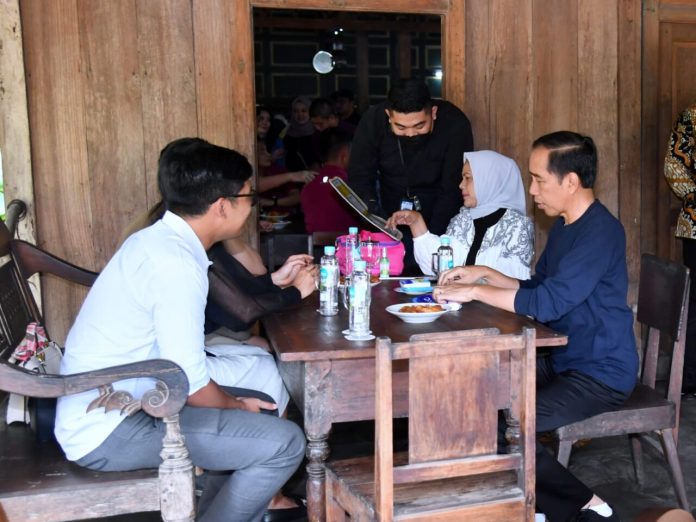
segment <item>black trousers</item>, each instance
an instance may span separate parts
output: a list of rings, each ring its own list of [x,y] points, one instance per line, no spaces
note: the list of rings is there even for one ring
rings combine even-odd
[[[550,357],[538,357],[537,362],[537,390],[536,411],[537,432],[545,432],[600,413],[618,408],[627,399],[628,395],[612,389],[592,378],[577,371],[572,371],[556,374],[552,367]],[[551,522],[564,522],[573,518],[578,512],[593,497],[593,492],[557,461],[538,441],[536,447],[536,498],[537,510],[546,514]]]
[[[696,392],[696,240],[683,238],[682,242],[683,250],[683,262],[690,270],[691,277],[689,305],[685,346],[685,351],[683,375],[682,390],[690,392]]]

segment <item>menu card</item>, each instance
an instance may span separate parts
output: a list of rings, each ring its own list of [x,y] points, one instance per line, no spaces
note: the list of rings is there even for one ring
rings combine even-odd
[[[362,199],[358,197],[352,189],[339,177],[333,177],[328,181],[338,194],[355,210],[365,219],[380,230],[388,235],[393,239],[400,241],[403,236],[402,232],[396,229],[386,227],[386,221],[381,217],[371,213]]]

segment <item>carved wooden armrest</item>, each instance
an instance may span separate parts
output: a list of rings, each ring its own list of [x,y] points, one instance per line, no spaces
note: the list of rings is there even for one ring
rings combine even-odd
[[[31,244],[21,240],[14,240],[11,244],[11,248],[23,277],[28,278],[36,273],[52,274],[67,280],[86,286],[91,286],[97,278],[98,273],[87,270],[46,252]]]
[[[32,397],[53,398],[98,389],[101,395],[91,403],[88,410],[103,407],[108,411],[119,409],[124,414],[131,415],[141,409],[150,415],[160,418],[176,415],[184,405],[188,396],[189,384],[184,371],[176,364],[168,360],[156,359],[76,374],[63,375],[38,374],[5,362],[0,363],[0,390]],[[152,378],[156,380],[154,388],[146,392],[140,400],[136,400],[127,392],[114,390],[112,386],[114,382],[134,378]]]

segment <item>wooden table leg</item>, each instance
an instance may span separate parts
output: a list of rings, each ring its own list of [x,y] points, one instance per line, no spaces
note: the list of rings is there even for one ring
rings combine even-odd
[[[329,456],[328,433],[317,436],[312,436],[308,435],[308,442],[306,452],[309,461],[306,469],[308,474],[307,485],[307,496],[308,518],[310,522],[325,522],[325,507],[326,503],[325,494],[325,474],[324,463]]]
[[[331,363],[327,361],[309,362],[305,366],[304,427],[308,442],[306,450],[308,461],[307,500],[308,518],[310,522],[324,522],[326,518],[325,509],[325,476],[324,463],[329,455],[328,439],[332,423],[328,397],[331,397]]]

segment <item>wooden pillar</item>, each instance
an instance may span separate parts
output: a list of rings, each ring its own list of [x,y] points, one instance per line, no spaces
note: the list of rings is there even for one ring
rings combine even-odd
[[[369,74],[368,39],[367,34],[363,32],[359,32],[356,36],[356,58],[357,80],[357,101],[360,112],[364,112],[370,105],[369,94]]]
[[[411,33],[402,31],[398,33],[398,43],[397,47],[398,59],[398,65],[400,78],[411,78]]]
[[[33,185],[27,97],[22,35],[22,30],[18,0],[5,0],[0,3],[0,84],[2,88],[0,95],[0,150],[2,154],[2,170],[4,177],[4,193],[6,205],[11,199],[22,199],[27,205],[27,218],[21,221],[18,228],[20,237],[33,243],[36,242],[34,203],[34,189]]]

